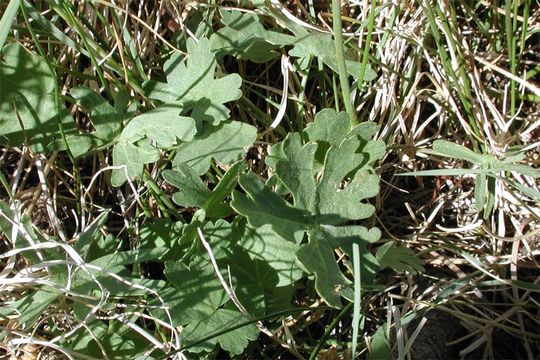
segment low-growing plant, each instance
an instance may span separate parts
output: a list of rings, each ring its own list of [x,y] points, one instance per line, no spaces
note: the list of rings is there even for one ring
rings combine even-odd
[[[485,3],[412,1],[407,3],[331,1],[328,5],[311,1],[285,5],[280,1],[132,2],[127,0],[74,2],[12,0],[0,4],[0,151],[2,191],[0,201],[0,346],[13,357],[40,355],[87,359],[244,358],[383,358],[420,356],[416,344],[433,308],[459,319],[471,333],[440,342],[455,343],[477,337],[461,348],[461,356],[474,355],[482,344],[491,345],[498,330],[519,338],[528,357],[534,358],[537,335],[529,330],[538,320],[534,312],[536,286],[536,247],[539,173],[527,155],[536,132],[531,115],[539,90],[530,79],[538,73],[533,51],[525,50],[538,31],[529,26],[540,14],[530,1],[505,1],[504,8]],[[488,54],[505,52],[509,58],[487,59]],[[394,176],[401,165],[409,168],[402,174],[418,178]]]
[[[24,256],[29,277],[13,282],[29,284],[18,300],[1,308],[2,317],[10,318],[17,314],[15,328],[22,332],[41,327],[50,334],[47,344],[70,356],[119,358],[136,353],[160,357],[179,351],[197,353],[214,351],[217,346],[233,355],[241,354],[261,331],[268,333],[262,319],[274,319],[286,311],[294,313],[294,298],[299,291],[309,291],[308,299],[316,300],[315,292],[330,307],[341,308],[344,302],[358,301],[356,316],[360,316],[361,300],[352,283],[356,276],[366,291],[373,288],[380,263],[370,249],[381,237],[380,229],[361,226],[359,221],[372,217],[377,209],[367,201],[379,193],[379,177],[372,166],[386,154],[385,142],[372,140],[378,127],[370,121],[352,127],[348,114],[323,108],[306,128],[289,134],[270,148],[264,172],[253,173],[242,159],[251,146],[262,147],[257,141],[257,126],[232,119],[226,104],[240,99],[242,79],[237,73],[217,77],[217,57],[226,54],[258,62],[272,60],[282,46],[295,45],[289,53],[301,68],[314,55],[334,70],[346,61],[327,48],[334,43],[329,34],[312,33],[293,25],[293,35],[263,28],[257,15],[223,10],[221,19],[225,26],[208,38],[186,40],[187,56],[175,52],[162,66],[167,83],[151,80],[142,83],[143,94],[153,101],[155,108],[145,111],[123,91],[116,92],[114,106],[89,87],[79,86],[69,89],[70,101],[88,114],[93,131],[81,131],[54,96],[54,78],[48,66],[21,46],[13,43],[3,49],[1,81],[14,85],[2,96],[2,135],[10,146],[29,145],[34,153],[68,150],[76,161],[112,146],[113,167],[110,182],[114,187],[147,181],[172,218],[148,218],[138,230],[138,241],[130,251],[119,246],[119,238],[101,233],[111,211],[104,211],[69,242],[41,233],[19,209],[16,201],[10,205],[2,203],[2,229],[13,249],[2,257]],[[400,270],[419,269],[418,260],[394,246],[376,254],[383,265]],[[179,190],[168,197],[148,175],[146,166],[160,162],[162,179]],[[163,272],[159,279],[140,278],[137,268],[162,265]],[[384,260],[391,254],[411,267]],[[154,332],[142,325],[146,318],[154,322]],[[351,75],[360,64],[346,60]],[[374,76],[364,63],[364,81]],[[13,331],[4,329],[1,337],[10,339]],[[55,317],[65,316],[65,325],[60,325]],[[121,305],[111,299],[123,299]]]

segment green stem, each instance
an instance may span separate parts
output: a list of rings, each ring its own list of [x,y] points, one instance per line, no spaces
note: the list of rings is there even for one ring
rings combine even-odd
[[[368,24],[368,30],[362,56],[362,61],[361,65],[360,74],[358,78],[358,87],[362,87],[366,71],[368,59],[369,57],[371,45],[371,40],[374,27],[375,16],[376,10],[376,1],[372,0],[372,4],[369,17]]]
[[[325,343],[329,336],[336,327],[343,317],[344,318],[353,306],[354,302],[350,302],[341,310],[339,314],[335,317],[322,336],[314,349],[310,355],[309,360],[316,360],[318,354],[322,347]]]
[[[153,196],[158,206],[162,212],[165,218],[171,219],[171,214],[175,215],[176,211],[175,207],[166,195],[158,185],[154,181],[148,173],[149,172],[145,171],[143,177],[145,184],[149,188],[150,192]]]
[[[358,121],[355,109],[351,101],[351,96],[349,82],[345,62],[343,48],[343,40],[341,18],[341,13],[340,0],[332,0],[332,15],[334,38],[338,71],[342,93],[343,101],[347,112],[350,118],[351,126],[357,125]]]
[[[81,192],[82,186],[81,178],[79,169],[77,165],[77,161],[73,155],[68,142],[63,124],[62,113],[63,108],[60,99],[61,95],[60,88],[58,83],[59,79],[57,74],[55,65],[51,61],[42,46],[28,18],[27,7],[32,7],[26,2],[22,3],[20,8],[29,32],[36,48],[48,67],[51,74],[54,79],[54,96],[56,112],[57,112],[56,116],[59,132],[62,140],[66,148],[66,152],[72,164],[75,177],[77,202],[77,213],[82,214]]]
[[[9,184],[7,180],[2,172],[0,172],[0,182],[3,186],[10,199],[10,201],[14,201],[14,197],[11,191]]]
[[[517,11],[513,12],[514,7],[513,5],[514,1],[510,0],[506,0],[504,9],[505,11],[505,27],[507,47],[510,68],[510,72],[514,75],[516,74],[516,42],[514,37],[515,25],[512,17],[517,15]],[[510,117],[514,116],[516,109],[515,107],[516,103],[516,84],[514,80],[511,80],[510,85]]]

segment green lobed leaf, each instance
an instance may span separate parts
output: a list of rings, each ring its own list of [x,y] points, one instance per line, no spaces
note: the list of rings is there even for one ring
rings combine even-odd
[[[184,163],[193,168],[197,174],[202,175],[207,172],[213,159],[225,164],[231,164],[241,158],[247,148],[252,145],[256,138],[257,131],[254,126],[236,121],[225,122],[215,127],[211,126],[207,127],[204,133],[194,138],[193,141],[180,144],[177,148],[177,154],[173,162],[174,166]]]
[[[185,225],[180,222],[174,222],[168,219],[156,218],[152,222],[148,222],[141,226],[140,233],[139,248],[144,249],[165,248],[167,251],[160,260],[165,261],[179,258],[178,257],[179,243],[179,238],[180,238]]]
[[[182,341],[187,344],[193,343],[209,334],[222,330],[248,320],[243,314],[236,310],[221,307],[229,301],[221,285],[208,261],[200,261],[189,268],[180,262],[166,262],[165,274],[170,283],[176,287],[175,291],[165,291],[162,296],[170,306],[173,319],[177,325],[186,325],[182,333]],[[233,354],[240,354],[251,340],[257,339],[258,334],[256,326],[251,324],[208,340],[196,346],[190,348],[190,352],[212,351],[218,342],[222,348]]]
[[[124,165],[128,169],[114,169],[111,178],[111,182],[113,186],[120,186],[127,180],[126,171],[129,178],[141,178],[143,174],[144,165],[159,160],[160,156],[160,149],[166,149],[170,148],[177,143],[177,139],[181,141],[191,141],[196,133],[195,123],[193,119],[188,117],[179,116],[179,111],[173,106],[164,106],[158,108],[133,118],[124,129],[119,137],[118,142],[113,149],[113,165],[118,166]]]
[[[201,312],[197,320],[189,323],[182,332],[181,339],[188,345],[191,343],[203,338],[209,334],[235,326],[248,320],[240,311],[225,308],[215,309],[208,308],[206,312]],[[257,339],[258,335],[257,327],[253,323],[232,331],[226,332],[195,346],[190,347],[189,351],[197,353],[203,351],[210,352],[218,342],[220,347],[228,352],[232,355],[240,355],[248,345],[250,341]]]
[[[241,229],[241,237],[238,243],[253,259],[258,259],[265,262],[277,272],[277,280],[276,287],[288,286],[299,280],[303,274],[296,261],[296,257],[295,253],[299,247],[296,243],[289,241],[278,235],[273,231],[271,225],[265,225],[258,227],[243,224],[239,222]]]
[[[348,114],[345,112],[336,113],[335,109],[324,109],[316,114],[314,121],[307,126],[305,130],[311,142],[316,142],[323,141],[328,143],[329,145],[338,146],[349,133],[351,128]]]
[[[172,313],[174,322],[180,325],[184,325],[194,320],[198,319],[200,313],[211,312],[227,302],[228,300],[224,291],[209,262],[206,267],[201,264],[189,267],[178,261],[165,262],[165,268],[164,273],[168,282],[175,288],[174,291],[164,292],[164,300],[169,303],[174,312]]]
[[[134,143],[144,138],[149,139],[156,143],[159,148],[171,148],[176,142],[176,138],[184,142],[188,142],[192,140],[196,134],[195,121],[189,117],[179,116],[179,111],[173,106],[164,105],[155,109],[142,114],[132,119],[127,125],[122,132],[119,141]]]
[[[218,219],[215,223],[207,222],[201,228],[202,233],[212,249],[212,252],[225,276],[229,273],[234,279],[233,283],[237,296],[250,313],[260,315],[264,314],[268,308],[280,304],[290,304],[292,293],[290,286],[302,277],[303,272],[296,261],[295,253],[299,246],[294,243],[286,240],[276,234],[269,224],[258,228],[247,225],[245,219],[237,217],[232,224],[222,219]],[[196,246],[201,243],[196,233],[190,240],[194,245],[191,250],[191,254],[183,258],[184,262],[197,266],[208,263],[207,251],[201,246]]]
[[[381,269],[390,268],[397,272],[402,272],[406,271],[414,275],[424,271],[421,260],[417,257],[411,249],[404,247],[397,247],[394,241],[390,241],[377,248],[376,257],[381,267]]]
[[[310,33],[305,31],[295,33],[295,40],[289,45],[294,45],[294,47],[289,53],[290,56],[301,58],[305,58],[308,56],[315,56],[321,59],[323,63],[337,73],[338,69],[335,51],[334,40],[330,34],[314,32]],[[361,68],[361,63],[354,60],[352,56],[346,53],[345,56],[346,69],[349,75],[356,78],[359,76]],[[375,79],[377,75],[368,64],[363,81],[371,81]]]
[[[58,109],[54,98],[55,79],[45,61],[35,54],[30,53],[17,43],[6,45],[2,50],[0,58],[0,138],[3,145],[16,146],[26,143],[35,152],[45,152],[51,143],[60,138],[60,132],[59,125],[62,124],[65,135],[76,133],[75,122],[64,107]]]
[[[240,184],[247,196],[237,192],[233,193],[232,207],[240,214],[245,216],[252,227],[269,225],[273,231],[289,241],[300,241],[306,229],[308,233],[308,243],[295,252],[304,270],[315,275],[315,287],[320,296],[331,306],[340,307],[340,296],[353,300],[354,293],[350,283],[336,262],[334,251],[339,248],[352,257],[352,244],[357,243],[361,249],[362,259],[361,275],[364,284],[371,284],[379,267],[377,261],[369,252],[367,246],[380,238],[380,231],[375,228],[370,230],[359,226],[336,226],[366,218],[374,214],[374,206],[363,201],[378,194],[379,181],[370,164],[384,155],[385,143],[364,139],[375,132],[376,126],[370,124],[349,130],[348,118],[331,110],[326,110],[317,115],[317,119],[306,131],[310,140],[305,146],[299,133],[290,133],[283,142],[274,146],[271,151],[272,157],[268,162],[274,166],[279,180],[293,195],[294,208],[253,175],[245,175],[240,178]],[[316,167],[317,155],[324,155],[321,165]],[[325,150],[319,153],[321,147]]]
[[[211,246],[214,257],[219,260],[229,257],[227,250],[238,242],[240,234],[235,230],[233,225],[224,219],[219,219],[214,222],[207,221],[201,228],[205,238]],[[208,257],[207,250],[200,246],[199,249],[198,257],[195,261],[203,259],[206,263]],[[197,233],[195,240],[197,244],[201,244],[200,239]]]
[[[146,141],[137,145],[127,142],[120,142],[115,145],[113,149],[113,166],[125,166],[125,168],[118,169],[114,169],[111,176],[111,184],[116,187],[121,186],[128,178],[141,178],[142,176],[145,164],[152,163],[160,159],[160,152],[147,141]]]
[[[74,158],[78,158],[88,153],[94,143],[94,140],[91,136],[91,134],[80,134],[78,135],[67,135],[65,143],[63,140],[58,140],[52,143],[49,147],[50,150],[60,151],[69,148]]]
[[[180,191],[175,193],[172,198],[175,203],[184,207],[194,207],[205,208],[205,204],[208,200],[211,194],[211,192],[205,185],[195,171],[189,166],[183,163],[177,165],[175,170],[165,170],[162,174],[163,178],[170,184],[180,189]]]
[[[345,140],[338,146],[331,147],[327,152],[320,181],[316,185],[311,164],[313,164],[316,145],[308,142],[303,148],[299,134],[290,134],[283,142],[284,151],[288,159],[276,162],[276,169],[278,177],[293,195],[295,206],[308,211],[317,216],[317,221],[324,224],[338,224],[348,221],[366,218],[372,215],[375,207],[360,201],[377,195],[379,189],[378,176],[364,171],[357,172],[347,185],[343,186],[346,176],[362,164],[365,159],[364,153],[355,153],[361,144],[359,138],[351,137]]]
[[[309,243],[296,252],[298,259],[307,272],[315,274],[315,287],[318,293],[327,304],[334,307],[341,307],[341,303],[340,296],[345,295],[350,299],[352,295],[346,293],[350,288],[350,281],[342,273],[336,261],[334,254],[334,244],[329,243],[320,230],[316,228],[309,230]]]
[[[293,283],[301,278],[303,273],[296,262],[295,252],[298,246],[281,238],[274,233],[269,226],[257,229],[251,228],[246,230],[239,242],[225,249],[226,256],[219,261],[220,268],[229,270],[233,279],[232,283],[236,296],[249,313],[254,316],[260,316],[271,313],[272,311],[290,307],[294,291]]]
[[[340,297],[342,296],[352,301],[355,298],[351,283],[342,273],[334,255],[334,249],[341,248],[352,258],[352,244],[355,243],[359,245],[361,257],[361,270],[362,282],[368,284],[372,283],[379,268],[377,261],[368,251],[367,246],[380,239],[380,231],[375,228],[369,230],[361,226],[341,226],[322,225],[309,229],[309,243],[301,247],[296,253],[299,260],[308,273],[315,273],[315,289],[329,306],[341,307]]]
[[[337,248],[347,249],[347,253],[352,256],[351,241],[357,241],[367,256],[362,262],[362,279],[365,284],[373,280],[377,267],[376,261],[366,249],[366,242],[376,241],[380,236],[380,232],[374,228],[371,232],[362,227],[334,226],[369,217],[374,213],[374,206],[362,201],[379,193],[379,179],[368,164],[381,157],[384,152],[384,144],[365,139],[350,131],[346,114],[338,114],[332,110],[323,110],[318,114],[315,122],[306,131],[311,141],[303,146],[300,134],[289,134],[283,142],[280,159],[275,162],[277,176],[293,195],[295,207],[306,210],[314,216],[315,225],[310,223],[308,233],[309,242],[296,252],[298,259],[308,272],[315,274],[315,287],[321,297],[331,306],[341,307],[340,295],[352,300],[354,296],[349,280],[344,276],[336,262],[334,251]],[[317,155],[324,155],[322,167],[314,171]],[[358,128],[358,133],[369,134],[369,128]],[[319,152],[321,145],[325,151]]]
[[[368,249],[370,245],[380,240],[381,236],[381,232],[377,227],[367,228],[363,226],[355,225],[336,226],[328,225],[321,225],[321,230],[327,242],[332,243],[334,247],[338,247],[352,259],[353,251],[353,244],[358,245],[360,253],[362,283],[367,284],[372,284],[379,269],[379,264],[376,258],[372,255]],[[351,272],[352,266],[349,270]]]
[[[161,247],[153,247],[155,248],[132,250],[120,251],[113,254],[109,254],[99,258],[92,261],[91,260],[91,264],[106,269],[132,264],[136,262],[142,262],[154,260],[162,258],[163,254],[167,252],[167,248]]]
[[[275,51],[278,47],[266,41],[267,31],[264,27],[259,16],[255,14],[236,11],[220,10],[221,20],[225,27],[212,34],[210,38],[210,43],[212,50],[218,54],[225,53],[234,55],[238,59],[247,60],[259,63],[263,63],[279,56],[279,52]]]
[[[317,192],[318,188],[314,178],[314,172],[313,165],[315,154],[317,147],[317,143],[309,143],[303,146],[301,142],[301,137],[299,133],[288,134],[288,136],[283,142],[283,152],[287,160],[281,160],[276,162],[276,168],[277,176],[293,195],[294,203],[295,207],[306,210],[312,214],[319,214],[317,207],[319,198]]]
[[[316,56],[326,65],[337,73],[337,62],[334,47],[334,41],[331,34],[319,32],[309,32],[305,29],[293,23],[285,17],[281,19],[286,23],[285,27],[295,35],[284,34],[276,29],[266,30],[260,23],[260,19],[254,14],[237,11],[221,11],[222,19],[226,27],[213,34],[210,40],[213,48],[219,52],[226,52],[247,60],[258,62],[268,61],[275,56],[274,49],[286,46],[294,46],[288,53],[292,57],[299,58],[301,62],[312,56]],[[356,78],[360,75],[361,63],[356,60],[354,52],[345,53],[347,72],[352,76]],[[368,64],[364,79],[369,82],[378,76]]]
[[[334,109],[323,109],[315,116],[315,120],[306,127],[305,131],[308,136],[310,142],[317,142],[318,146],[316,151],[314,168],[319,171],[330,146],[339,146],[345,139],[353,136],[357,136],[361,144],[356,152],[361,152],[364,156],[363,166],[361,168],[369,168],[368,164],[381,159],[386,153],[386,144],[382,141],[372,141],[371,139],[375,134],[378,128],[376,124],[372,122],[364,122],[351,129],[348,113],[344,112],[337,113]],[[272,156],[277,156],[282,159],[286,158],[281,148],[274,146]],[[271,162],[277,162],[272,157]],[[275,167],[275,165],[268,165]]]
[[[233,285],[235,289],[235,293],[239,300],[249,313],[257,316],[264,315],[268,306],[266,294],[276,288],[279,280],[277,272],[264,259],[258,258],[253,258],[241,247],[236,245],[226,249],[229,255],[223,265],[228,267],[234,280]]]
[[[76,100],[79,105],[90,112],[90,116],[95,129],[95,131],[91,134],[96,146],[100,146],[112,142],[119,133],[122,127],[122,123],[123,117],[121,113],[111,105],[101,96],[87,87],[81,87],[71,88],[70,93]]]
[[[209,39],[201,38],[196,42],[191,38],[187,40],[188,59],[183,59],[181,54],[175,53],[164,65],[164,69],[167,79],[167,84],[151,81],[143,85],[149,97],[169,103],[177,102],[180,106],[192,108],[192,117],[198,120],[205,121],[215,125],[229,118],[229,111],[224,104],[240,98],[242,94],[240,88],[242,80],[238,74],[231,74],[219,79],[215,79],[215,71],[217,64],[215,56],[211,50]]]
[[[311,223],[311,219],[307,212],[293,207],[260,181],[255,174],[249,173],[240,176],[239,183],[248,196],[243,195],[237,191],[233,191],[231,206],[240,214],[246,217],[250,225],[254,227],[259,227],[269,224],[276,233],[285,239],[294,242],[298,242],[302,239],[306,226]]]

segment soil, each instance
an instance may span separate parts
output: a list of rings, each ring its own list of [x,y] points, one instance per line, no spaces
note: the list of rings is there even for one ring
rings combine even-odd
[[[425,315],[427,321],[412,346],[412,358],[416,360],[437,359],[459,359],[459,351],[463,346],[463,344],[449,346],[447,344],[465,335],[466,331],[460,324],[459,320],[453,317],[447,313],[439,310],[432,310]]]

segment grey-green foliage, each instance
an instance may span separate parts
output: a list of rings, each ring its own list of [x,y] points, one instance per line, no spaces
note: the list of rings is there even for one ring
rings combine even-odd
[[[201,175],[207,172],[213,159],[223,164],[231,164],[241,158],[244,153],[253,143],[256,139],[257,135],[257,129],[252,125],[236,121],[227,121],[215,126],[207,125],[205,130],[199,134],[190,142],[184,142],[177,147],[177,154],[173,161],[173,165],[177,166],[181,164],[186,164],[193,168],[197,174]]]
[[[115,106],[110,105],[103,97],[86,87],[75,87],[70,90],[70,94],[84,110],[88,112],[95,130],[88,133],[78,131],[72,118],[60,99],[56,100],[54,75],[43,59],[30,53],[18,44],[10,44],[3,49],[0,65],[0,137],[5,145],[16,146],[26,143],[36,152],[59,150],[66,150],[68,146],[75,159],[84,155],[92,148],[98,148],[112,144],[120,132],[123,120],[128,116],[125,107],[128,101],[127,93],[120,91],[117,95]],[[65,138],[61,137],[63,131]]]
[[[102,96],[88,88],[80,86],[70,89],[70,95],[74,97],[82,108],[89,112],[90,118],[95,129],[93,133],[90,134],[96,147],[102,146],[112,142],[121,131],[123,120],[126,120],[126,115],[123,111],[124,106],[127,105],[128,95],[125,91],[120,91],[116,96],[116,101],[115,106],[108,103]]]
[[[341,306],[340,295],[352,300],[353,294],[349,279],[341,272],[334,256],[334,250],[340,248],[351,255],[353,242],[359,243],[362,255],[362,278],[367,283],[373,280],[378,265],[375,259],[367,250],[367,246],[380,238],[380,232],[377,228],[369,229],[356,225],[344,225],[351,221],[365,219],[373,215],[375,208],[363,200],[376,196],[379,190],[379,179],[370,164],[382,157],[386,148],[383,142],[370,140],[374,129],[369,122],[351,130],[343,125],[349,121],[347,116],[331,110],[322,110],[306,132],[311,140],[304,144],[299,133],[290,133],[283,142],[277,145],[270,163],[274,165],[277,176],[293,196],[293,206],[282,199],[253,175],[245,175],[240,178],[240,184],[247,195],[234,191],[232,205],[235,210],[247,218],[250,224],[257,227],[268,223],[276,233],[291,241],[300,242],[306,232],[309,241],[297,251],[297,258],[308,272],[315,274],[317,292],[331,306]],[[333,133],[327,129],[337,129]]]
[[[264,63],[278,56],[280,52],[276,51],[279,47],[267,41],[269,33],[263,25],[260,17],[254,14],[237,11],[220,10],[221,17],[220,21],[226,26],[211,35],[210,40],[211,47],[218,55],[223,54],[230,54],[239,59],[248,60],[259,63]]]
[[[71,89],[70,94],[81,108],[88,113],[95,130],[93,132],[76,134],[66,136],[66,142],[59,140],[50,146],[56,150],[65,150],[67,144],[73,156],[76,158],[86,155],[91,148],[98,149],[112,145],[122,129],[123,122],[129,116],[125,108],[128,102],[128,94],[124,91],[120,91],[116,97],[115,107],[108,103],[101,95],[86,87],[79,86]]]
[[[310,32],[286,18],[281,19],[286,27],[292,34],[283,33],[280,29],[265,29],[258,15],[245,12],[221,10],[221,21],[226,26],[213,34],[210,39],[211,48],[218,54],[224,53],[233,54],[239,58],[259,62],[265,62],[279,56],[277,49],[287,46],[294,47],[287,53],[292,57],[297,58],[302,65],[311,57],[317,57],[326,65],[337,72],[337,63],[332,36],[330,34],[316,31]],[[358,78],[362,64],[356,60],[353,55],[347,52],[345,60],[348,74]],[[378,75],[368,66],[364,77],[364,81],[371,81]]]
[[[176,147],[176,156],[172,164],[179,169],[183,163],[193,168],[197,174],[201,175],[207,172],[213,159],[224,164],[231,164],[240,158],[244,152],[255,140],[257,131],[254,126],[236,121],[229,120],[229,111],[225,104],[240,97],[241,77],[237,74],[232,74],[219,78],[215,75],[217,63],[208,39],[202,38],[197,42],[191,39],[187,41],[188,57],[184,58],[181,54],[173,54],[164,66],[167,83],[148,81],[144,85],[149,96],[164,103],[158,108],[130,120],[118,138],[113,150],[113,162],[115,166],[126,166],[114,170],[111,179],[113,186],[120,186],[129,178],[142,178],[144,165],[159,160],[162,150],[170,150]],[[182,116],[188,112],[190,116]]]
[[[197,224],[210,247],[224,278],[230,277],[236,296],[251,315],[247,316],[238,310],[226,294],[209,260],[206,250],[202,247],[198,236],[190,237],[190,226],[183,227],[186,238],[194,242],[189,255],[179,260],[166,262],[165,276],[174,289],[165,289],[161,294],[170,307],[174,323],[185,326],[182,336],[183,345],[187,346],[205,336],[225,330],[239,323],[248,322],[246,326],[225,334],[220,334],[196,346],[188,348],[192,352],[212,351],[217,343],[224,349],[233,354],[240,354],[249,342],[257,337],[257,331],[251,316],[268,314],[272,309],[290,306],[292,291],[291,285],[302,277],[302,270],[297,266],[295,254],[299,246],[279,236],[268,225],[257,228],[252,227],[239,217],[231,223],[221,219],[214,222],[209,221]],[[164,316],[157,312],[155,316]]]
[[[242,94],[240,88],[243,79],[237,74],[232,74],[219,78],[215,75],[217,63],[214,55],[210,48],[210,43],[208,39],[202,38],[196,42],[192,39],[188,39],[187,44],[188,58],[183,58],[182,54],[173,54],[169,60],[164,64],[164,71],[167,79],[167,83],[151,81],[145,83],[144,85],[149,97],[168,103],[175,104],[184,111],[191,110],[191,116],[199,122],[206,122],[216,125],[229,118],[229,109],[223,104],[240,98]]]
[[[125,166],[122,168],[114,169],[111,178],[111,182],[113,186],[120,186],[126,181],[128,176],[141,178],[143,173],[144,165],[159,160],[161,154],[160,149],[169,149],[179,142],[189,142],[194,138],[196,131],[195,122],[192,118],[179,115],[179,110],[173,106],[167,105],[163,105],[158,108],[133,118],[124,129],[118,139],[116,144],[113,149],[113,164],[116,166]]]
[[[232,306],[222,286],[208,262],[200,260],[189,267],[180,262],[166,262],[165,274],[168,281],[175,287],[175,291],[165,291],[164,295],[172,309],[175,324],[186,326],[182,332],[182,340],[184,344],[188,344],[224,328],[233,326],[239,323],[246,322],[248,318]],[[256,326],[253,324],[212,338],[190,349],[191,352],[211,351],[218,342],[222,348],[233,354],[240,354],[248,344],[249,340],[253,340],[259,335]]]

